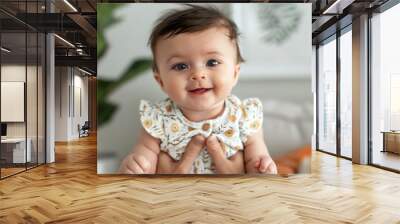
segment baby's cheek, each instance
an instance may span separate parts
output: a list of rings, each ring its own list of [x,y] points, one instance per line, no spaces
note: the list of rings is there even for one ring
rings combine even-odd
[[[184,88],[180,81],[179,80],[173,81],[174,80],[169,80],[167,86],[166,85],[166,90],[167,94],[173,98],[177,97],[181,94],[184,89]]]
[[[220,72],[219,76],[218,76],[216,81],[220,83],[224,83],[226,85],[232,86],[230,85],[232,85],[235,78],[234,73],[234,71],[228,69],[224,69],[224,70]]]
[[[219,95],[223,95],[225,96],[230,95],[233,86],[229,79],[220,79],[222,80],[218,80],[217,85],[215,85],[215,90],[218,94]]]

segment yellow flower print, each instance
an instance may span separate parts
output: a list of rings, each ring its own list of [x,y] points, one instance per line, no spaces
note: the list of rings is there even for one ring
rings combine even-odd
[[[247,117],[248,116],[246,111],[243,105],[241,105],[241,107],[242,113],[244,118],[246,119]]]
[[[233,136],[234,132],[232,129],[230,129],[224,132],[224,134],[225,136],[230,138],[231,137]]]
[[[180,130],[179,125],[178,123],[173,123],[171,126],[171,131],[175,133],[179,131]]]
[[[256,120],[250,124],[250,127],[253,129],[258,129],[260,126],[260,121],[258,120]]]
[[[152,120],[148,119],[147,119],[145,120],[144,120],[143,124],[145,128],[150,128],[151,127],[153,123]]]
[[[236,121],[236,116],[234,115],[229,115],[228,118],[229,121],[233,123]]]

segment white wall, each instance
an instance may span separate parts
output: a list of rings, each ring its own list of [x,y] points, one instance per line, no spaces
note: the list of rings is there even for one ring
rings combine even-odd
[[[67,141],[79,138],[78,137],[78,123],[82,126],[84,122],[88,120],[88,80],[86,76],[83,76],[83,73],[74,68],[68,67],[56,67],[55,96],[55,121],[56,119],[55,138],[56,141]],[[78,105],[81,105],[82,114],[80,114]],[[79,94],[82,94],[79,100]],[[78,103],[80,99],[82,103]]]
[[[43,75],[41,66],[33,66],[29,65],[27,66],[19,64],[3,64],[1,67],[1,81],[18,82],[24,82],[26,86],[26,99],[24,99],[20,108],[8,108],[3,106],[1,109],[4,113],[4,110],[10,113],[17,113],[19,109],[23,117],[26,111],[26,120],[24,117],[22,122],[7,122],[7,137],[11,138],[16,137],[20,138],[27,136],[31,145],[30,145],[32,160],[36,162],[36,158],[38,158],[40,163],[44,163],[45,143],[44,136],[45,132],[44,127],[45,123],[44,116],[44,102],[45,98],[44,93],[45,93]],[[7,95],[2,95],[2,98],[8,98]],[[20,93],[24,94],[24,91],[20,89]]]
[[[12,82],[16,81],[18,82],[22,82],[26,83],[25,77],[26,73],[26,69],[28,69],[28,71],[32,70],[32,67],[28,66],[28,68],[24,65],[20,65],[14,64],[16,65],[2,65],[1,68],[1,81],[4,82],[10,81]],[[7,131],[8,136],[19,137],[25,136],[25,127],[24,122],[9,122],[8,124]],[[7,108],[1,108],[1,110],[7,110]],[[3,99],[6,96],[2,96]],[[21,109],[24,110],[24,108]]]
[[[26,83],[22,82],[7,82],[1,81],[1,109],[2,107],[1,114],[1,122],[24,122],[25,118],[24,117],[24,112],[25,90],[24,88]],[[34,108],[36,108],[36,104],[35,106]]]
[[[56,67],[55,70],[55,125],[55,141],[65,141],[68,139],[67,135],[68,131],[67,120],[68,116],[68,86],[70,82],[68,74],[68,67]]]
[[[239,41],[242,53],[246,61],[241,68],[242,79],[266,77],[271,79],[294,78],[299,78],[310,79],[311,49],[311,27],[310,23],[311,17],[311,4],[280,4],[251,3],[247,4],[231,4],[231,16],[233,20],[237,25],[240,32]],[[281,42],[275,41],[273,37],[277,38],[283,33],[290,29],[290,27],[295,27]],[[262,24],[263,20],[269,23],[280,23],[275,27],[270,24]],[[272,39],[266,42],[266,38]]]
[[[2,81],[21,81],[25,82],[25,76],[26,72],[25,69],[26,69],[25,65],[2,65],[1,68],[1,75]],[[29,65],[28,68],[29,70]]]
[[[72,138],[76,138],[79,136],[78,129],[77,130],[78,123],[81,127],[83,125],[85,121],[88,121],[88,77],[86,76],[80,76],[84,73],[82,73],[78,70],[74,69],[74,83],[73,81],[74,88],[74,92],[72,97],[74,100],[74,107],[71,109],[73,110],[72,117],[73,117],[72,122],[72,128],[71,132]],[[79,72],[78,74],[76,73]]]
[[[81,92],[81,96],[79,100],[81,101],[80,106],[81,104],[81,113],[79,112],[77,107],[75,107],[75,117],[73,125],[73,134],[74,138],[77,138],[79,133],[77,128],[78,124],[83,125],[85,121],[88,121],[88,77],[78,70],[75,69],[74,74],[74,79],[75,93],[73,94],[77,95],[78,93],[76,92],[77,88],[79,88]],[[75,104],[79,104],[77,101],[77,97],[75,97]]]
[[[26,82],[25,77],[28,71],[27,75],[36,74],[36,67],[14,64],[7,65],[1,65],[1,81],[11,81]],[[7,122],[7,133],[8,137],[25,137],[25,130],[26,122]],[[36,124],[32,124],[33,119],[33,114],[36,122],[36,114],[30,113],[27,114],[29,123],[28,128],[29,129],[33,128],[36,130],[33,126],[37,127]],[[27,99],[28,103],[32,102],[32,98],[36,98],[36,88],[33,93],[29,92],[30,88],[27,88],[28,92],[27,95],[29,99]],[[8,108],[1,108],[1,110],[5,110]],[[36,104],[32,105],[36,108]],[[28,136],[30,132],[28,129]],[[31,112],[29,109],[27,112]]]

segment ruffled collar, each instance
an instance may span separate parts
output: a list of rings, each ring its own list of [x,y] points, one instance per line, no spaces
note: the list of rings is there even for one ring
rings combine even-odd
[[[224,110],[222,114],[217,117],[213,119],[209,119],[201,121],[195,122],[197,121],[191,121],[185,117],[180,108],[171,100],[171,103],[177,117],[181,122],[189,127],[189,128],[198,129],[210,134],[213,129],[219,126],[223,123],[224,120],[226,120],[229,113],[231,109],[231,103],[227,98],[224,102]]]

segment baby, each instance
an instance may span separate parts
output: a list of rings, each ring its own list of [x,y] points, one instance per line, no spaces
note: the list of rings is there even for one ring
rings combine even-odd
[[[214,173],[226,174],[251,173],[277,173],[276,166],[269,154],[263,138],[262,123],[263,115],[261,102],[256,98],[246,99],[242,101],[230,93],[238,80],[240,68],[240,64],[243,60],[238,45],[238,34],[236,25],[215,8],[192,5],[188,5],[186,8],[169,12],[159,19],[151,34],[149,41],[152,50],[154,61],[153,66],[154,76],[159,85],[169,98],[155,104],[142,100],[140,106],[141,123],[143,127],[137,143],[130,154],[125,157],[120,167],[120,172],[130,174],[185,173],[205,174]]]

